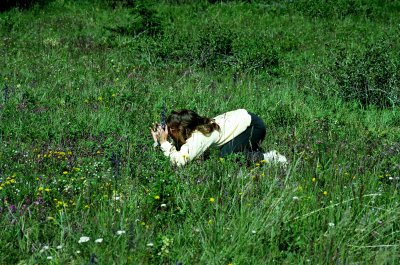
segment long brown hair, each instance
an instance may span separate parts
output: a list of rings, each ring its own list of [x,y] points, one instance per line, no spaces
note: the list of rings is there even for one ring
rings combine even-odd
[[[169,128],[176,131],[176,137],[179,145],[183,145],[186,141],[192,134],[196,130],[202,133],[207,136],[211,134],[215,130],[221,131],[219,125],[215,123],[214,119],[207,117],[203,117],[199,115],[195,112],[191,110],[185,109],[180,109],[182,110],[172,111],[170,115],[167,117],[166,122]]]

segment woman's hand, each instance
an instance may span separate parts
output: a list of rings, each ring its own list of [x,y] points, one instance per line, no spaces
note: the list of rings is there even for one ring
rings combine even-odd
[[[166,125],[164,130],[157,122],[152,124],[153,126],[153,128],[149,127],[150,130],[153,137],[154,141],[159,143],[160,145],[168,140],[168,126]]]

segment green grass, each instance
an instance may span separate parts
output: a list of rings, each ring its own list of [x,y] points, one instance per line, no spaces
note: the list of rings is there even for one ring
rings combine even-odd
[[[160,1],[143,7],[106,4],[101,1],[58,1],[26,10],[13,9],[0,14],[0,226],[0,264],[80,264],[84,263],[113,264],[296,264],[399,264],[399,213],[400,141],[399,80],[399,7],[389,1],[377,6],[374,1],[354,1],[361,6],[352,13],[345,5],[321,2],[309,7],[305,1],[252,2],[226,1],[213,4],[207,1]],[[174,168],[158,149],[154,149],[148,126],[158,120],[163,106],[170,110],[186,108],[211,117],[233,109],[244,108],[259,115],[266,123],[268,133],[262,147],[267,151],[276,149],[290,160],[288,169],[262,164],[247,167],[234,162],[234,156],[220,160],[217,151],[213,150],[181,169]],[[78,243],[82,236],[91,237],[88,242]]]

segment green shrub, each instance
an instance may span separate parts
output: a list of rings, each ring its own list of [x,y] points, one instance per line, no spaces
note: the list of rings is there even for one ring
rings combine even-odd
[[[381,107],[385,107],[392,106],[400,102],[400,88],[399,90],[400,75],[398,71],[399,64],[398,60],[400,53],[397,51],[391,53],[394,49],[386,42],[382,41],[369,45],[365,51],[361,53],[355,52],[351,52],[342,50],[337,53],[330,68],[330,74],[335,81],[338,87],[338,92],[341,97],[347,100],[357,100],[364,107],[372,104]]]
[[[298,11],[307,16],[314,17],[319,17],[328,18],[334,16],[343,17],[341,16],[356,15],[364,15],[368,17],[377,15],[382,8],[376,1],[364,0],[325,0],[315,1],[301,0],[293,1],[294,8]]]
[[[158,11],[152,8],[145,2],[140,2],[134,6],[131,10],[132,18],[128,25],[119,25],[116,27],[107,27],[105,28],[115,32],[123,35],[127,35],[135,37],[139,34],[145,34],[149,36],[154,36],[158,35],[163,34],[163,21],[158,13]]]
[[[239,69],[258,70],[265,70],[274,75],[278,74],[279,62],[279,56],[278,49],[274,47],[273,43],[269,40],[261,36],[250,36],[246,35],[239,38],[235,41],[234,50],[234,55],[235,59],[234,62]]]
[[[234,36],[232,32],[229,28],[219,25],[215,24],[211,24],[203,28],[199,31],[199,44],[197,56],[200,63],[203,67],[209,65],[214,66],[218,64],[224,64],[231,55],[232,57],[232,45]]]

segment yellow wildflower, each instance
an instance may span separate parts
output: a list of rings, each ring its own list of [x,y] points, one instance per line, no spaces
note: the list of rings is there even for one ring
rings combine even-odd
[[[317,180],[314,178],[312,178],[312,182],[315,182]]]
[[[327,195],[327,191],[324,191],[323,194],[326,195]]]
[[[39,187],[38,190],[41,191],[43,190],[43,187]]]
[[[68,174],[68,171],[64,171],[63,173],[64,175]]]
[[[48,188],[45,189],[46,192],[50,192],[52,190]]]
[[[161,196],[157,195],[156,194],[155,199],[159,200],[157,199],[160,199],[160,197]]]
[[[214,202],[215,199],[214,198],[210,198],[209,200],[210,202]]]

